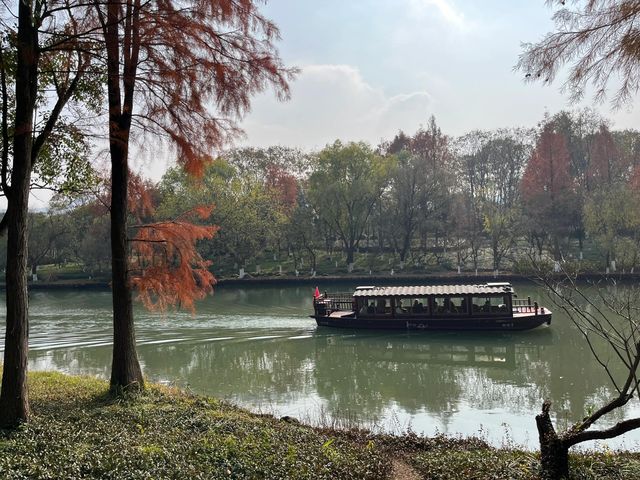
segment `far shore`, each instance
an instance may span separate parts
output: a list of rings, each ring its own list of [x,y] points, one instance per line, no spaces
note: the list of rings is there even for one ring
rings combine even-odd
[[[502,273],[495,275],[491,272],[479,272],[477,276],[471,272],[464,272],[460,274],[453,272],[430,274],[400,274],[388,275],[376,274],[370,275],[360,274],[301,276],[287,275],[268,276],[264,275],[257,276],[247,275],[241,279],[237,277],[219,278],[215,287],[233,287],[266,285],[312,285],[321,287],[326,285],[353,283],[380,285],[385,284],[434,284],[438,283],[449,284],[471,284],[491,282],[536,282],[536,276],[513,273]],[[61,290],[72,289],[101,291],[110,289],[110,281],[103,278],[99,279],[75,279],[29,282],[29,290]],[[613,274],[595,273],[582,273],[577,276],[577,281],[595,283],[605,281],[613,281],[625,283],[640,282],[640,273],[617,273]],[[6,290],[6,285],[3,281],[0,285],[0,290]],[[559,273],[558,278],[562,278]]]

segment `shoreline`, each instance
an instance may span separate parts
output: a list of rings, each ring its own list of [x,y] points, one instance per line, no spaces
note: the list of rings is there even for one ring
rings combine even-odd
[[[248,275],[243,279],[231,277],[219,278],[214,288],[232,286],[254,286],[309,285],[320,286],[328,284],[346,283],[407,285],[430,284],[470,284],[494,282],[536,282],[535,276],[515,273],[504,273],[496,275],[489,272],[483,272],[476,275],[470,272],[459,274],[455,272],[432,274],[358,275],[319,275],[314,277],[285,275],[279,276],[252,276]],[[102,279],[96,280],[89,279],[83,280],[76,280],[41,281],[28,283],[29,290],[92,290],[101,291],[110,290],[110,281]],[[594,273],[583,273],[577,275],[577,280],[581,282],[598,282],[611,280],[623,283],[640,282],[640,273],[620,273],[616,274]],[[0,285],[0,291],[6,290],[6,285],[3,281]],[[559,273],[556,278],[563,278]]]

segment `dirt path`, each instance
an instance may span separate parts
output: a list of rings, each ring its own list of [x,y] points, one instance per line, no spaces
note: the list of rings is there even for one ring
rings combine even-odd
[[[392,471],[391,480],[421,480],[421,477],[416,470],[409,465],[403,460],[399,458],[394,458],[392,461]]]

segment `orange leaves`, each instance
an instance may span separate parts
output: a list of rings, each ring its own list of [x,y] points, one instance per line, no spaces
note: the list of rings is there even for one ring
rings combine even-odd
[[[155,212],[156,190],[152,183],[131,172],[129,179],[129,212],[142,224],[136,226],[137,232],[130,242],[130,266],[132,286],[138,291],[138,298],[148,309],[162,311],[170,307],[183,308],[194,311],[194,302],[211,293],[216,282],[214,275],[209,271],[210,261],[205,261],[196,249],[198,241],[212,239],[218,230],[218,226],[197,224],[208,219],[213,211],[214,205],[199,205],[185,212],[173,220],[144,223],[145,219],[152,218]]]
[[[178,149],[178,161],[191,175],[201,176],[212,151],[218,150],[241,134],[236,122],[249,110],[251,97],[271,86],[279,98],[287,98],[289,94],[289,82],[297,71],[283,66],[274,43],[278,38],[278,28],[260,13],[258,0],[200,0],[184,2],[163,0],[139,4],[140,24],[121,22],[119,29],[139,29],[131,34],[135,41],[122,53],[125,57],[129,52],[138,51],[140,60],[135,68],[136,98],[140,110],[136,112],[135,123],[147,133],[167,136]]]
[[[297,204],[297,199],[298,185],[295,177],[277,165],[271,164],[267,167],[265,183],[268,189],[273,193],[279,204],[286,213],[291,213]]]
[[[590,162],[586,174],[588,187],[591,189],[597,188],[606,184],[610,184],[615,180],[618,173],[622,170],[621,165],[621,157],[612,135],[605,125],[602,125],[599,130],[594,136],[590,146]]]
[[[138,291],[138,298],[149,309],[163,311],[170,307],[184,308],[194,312],[194,302],[211,293],[216,282],[214,275],[207,269],[212,263],[203,259],[196,249],[196,245],[199,240],[212,239],[219,227],[198,225],[182,220],[158,222],[141,226],[132,242],[131,254],[132,284]],[[204,218],[208,217],[213,207],[209,206],[200,206],[188,213]]]
[[[525,170],[522,180],[522,192],[525,201],[533,200],[539,196],[547,197],[552,202],[559,196],[573,190],[574,180],[570,173],[570,155],[565,137],[560,133],[555,132],[551,126],[547,124],[538,140],[535,148]]]

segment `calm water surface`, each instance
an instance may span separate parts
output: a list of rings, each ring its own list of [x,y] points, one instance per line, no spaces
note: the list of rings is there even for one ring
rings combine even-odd
[[[481,434],[497,445],[509,439],[533,448],[538,444],[534,418],[545,398],[552,399],[556,418],[562,426],[582,418],[585,412],[612,395],[609,383],[578,332],[568,319],[555,307],[552,327],[519,333],[400,333],[351,331],[317,328],[310,315],[313,286],[292,287],[219,287],[213,297],[201,303],[195,316],[187,313],[151,314],[138,307],[136,313],[138,352],[146,376],[151,380],[179,385],[195,392],[217,396],[252,409],[297,417],[309,421],[332,418],[339,422],[357,421],[396,433],[409,428],[420,433]],[[109,376],[111,350],[111,298],[109,292],[68,291],[64,292],[36,292],[31,293],[30,369]],[[634,432],[609,445],[639,450],[640,433]],[[532,285],[515,285],[520,297],[542,298],[544,294]],[[610,424],[640,412],[636,403],[610,420]],[[352,286],[321,285],[320,289],[350,291]],[[4,297],[0,312],[4,316]]]

